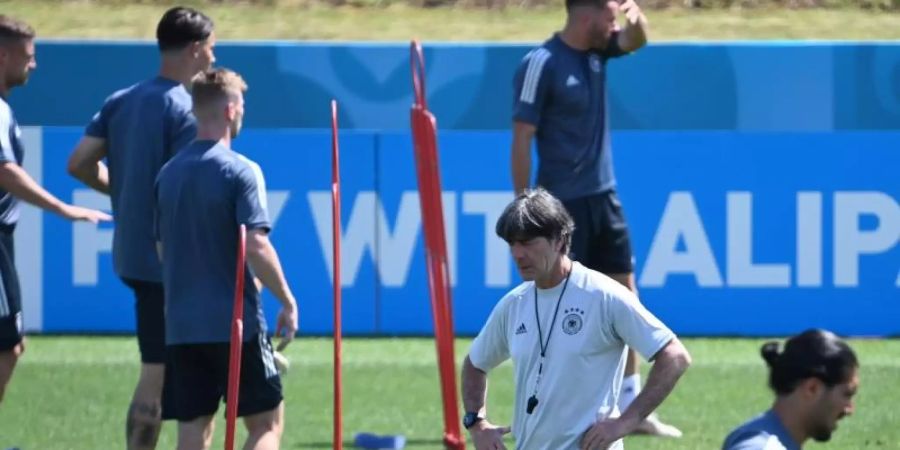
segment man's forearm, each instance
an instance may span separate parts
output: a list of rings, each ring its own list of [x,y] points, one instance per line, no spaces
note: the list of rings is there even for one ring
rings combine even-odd
[[[64,203],[39,185],[26,171],[16,164],[8,162],[0,164],[0,188],[10,193],[14,196],[28,203],[43,209],[49,211],[59,214],[63,210]]]
[[[93,189],[105,194],[109,194],[109,188],[108,167],[102,162],[97,162],[97,163],[89,167],[78,169],[70,172],[72,176]]]
[[[531,169],[531,137],[519,133],[514,131],[513,137],[511,165],[512,178],[514,191],[516,195],[528,188]]]
[[[294,304],[295,300],[284,276],[278,255],[273,246],[267,240],[265,243],[253,249],[248,249],[248,261],[255,274],[266,288],[270,290],[275,297],[280,301],[283,306],[289,306]]]
[[[625,26],[620,33],[619,39],[620,48],[627,52],[633,52],[646,45],[648,38],[648,21],[640,9],[635,9],[635,20],[626,20]]]
[[[463,363],[461,376],[463,404],[466,412],[478,412],[481,417],[485,417],[486,413],[487,377],[486,373],[473,366],[467,355]]]
[[[626,37],[627,41],[634,47],[639,48],[647,43],[647,22],[645,17],[642,16],[636,23],[627,23],[622,32]]]
[[[686,350],[677,338],[671,342],[656,356],[645,385],[640,393],[623,413],[621,419],[636,424],[640,422],[656,409],[671,392],[679,379],[690,365],[690,357]]]

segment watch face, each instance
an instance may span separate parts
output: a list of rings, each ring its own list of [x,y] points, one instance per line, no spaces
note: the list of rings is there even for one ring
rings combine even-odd
[[[470,427],[479,421],[480,419],[477,414],[478,413],[466,413],[463,419],[463,424],[465,428],[469,428]]]

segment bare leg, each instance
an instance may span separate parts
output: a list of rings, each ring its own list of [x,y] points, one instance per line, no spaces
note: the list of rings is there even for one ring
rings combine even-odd
[[[244,418],[245,425],[248,431],[248,437],[243,450],[279,450],[283,427],[284,404],[282,401],[276,408]]]
[[[208,416],[203,416],[187,422],[178,421],[178,435],[177,450],[206,450],[210,448],[214,429],[213,415]]]
[[[8,351],[0,352],[0,405],[2,402],[6,388],[12,376],[18,360],[25,350],[25,343],[24,338],[22,342],[18,344],[12,349]]]
[[[140,377],[133,396],[128,412],[126,424],[127,448],[131,450],[153,450],[157,443],[161,427],[161,399],[165,370],[163,364],[145,364],[141,366]]]

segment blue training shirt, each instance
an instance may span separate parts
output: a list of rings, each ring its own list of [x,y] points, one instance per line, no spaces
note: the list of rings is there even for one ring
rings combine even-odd
[[[538,168],[536,184],[543,187],[562,200],[569,200],[614,189],[615,185],[610,142],[606,92],[606,63],[608,59],[624,55],[617,43],[617,33],[613,33],[607,49],[582,51],[569,47],[557,34],[524,57],[514,77],[514,95],[513,120],[535,125],[538,156]]]
[[[248,230],[270,229],[264,178],[258,165],[216,141],[196,141],[176,154],[161,170],[156,180],[157,230],[163,249],[163,279],[166,309],[166,342],[170,345],[176,344],[229,342],[234,294],[237,242],[240,224],[245,224]],[[249,265],[244,265],[244,341],[258,333],[264,333],[266,329],[259,292],[255,286]]]
[[[21,133],[11,108],[4,98],[0,97],[0,163],[12,163],[21,166],[24,158],[24,146],[21,140]],[[19,199],[10,193],[0,189],[0,225],[10,228],[15,226],[19,217]]]
[[[106,139],[111,202],[115,225],[112,251],[114,268],[119,277],[155,282],[162,280],[160,263],[156,255],[153,228],[153,186],[158,171],[175,152],[190,143],[197,133],[190,94],[179,82],[161,77],[157,77],[139,83],[111,95],[86,128],[85,135]]]
[[[722,450],[801,450],[800,446],[795,442],[774,411],[770,410],[765,413],[745,423],[730,433],[723,444]]]

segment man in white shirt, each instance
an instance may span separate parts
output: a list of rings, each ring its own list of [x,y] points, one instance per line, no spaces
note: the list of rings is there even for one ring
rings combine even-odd
[[[560,201],[539,187],[520,194],[504,211],[496,225],[496,234],[508,242],[523,282],[503,297],[474,341],[462,368],[462,387],[465,412],[464,425],[470,432],[476,450],[506,449],[501,437],[512,430],[517,449],[538,450],[558,450],[622,448],[621,438],[634,431],[641,421],[659,406],[691,363],[689,354],[673,332],[643,307],[632,292],[609,277],[569,259],[568,252],[574,227],[572,219]],[[486,413],[487,372],[509,358],[513,359],[515,378],[515,400],[513,427],[499,427],[488,421]],[[626,347],[632,348],[653,363],[645,388],[627,409],[620,413],[616,407],[626,361]]]

